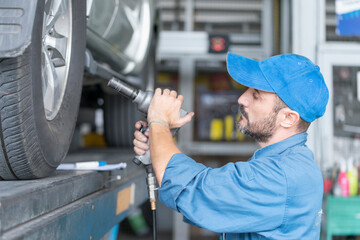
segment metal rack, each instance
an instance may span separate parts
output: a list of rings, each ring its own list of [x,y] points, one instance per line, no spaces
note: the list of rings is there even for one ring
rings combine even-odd
[[[256,50],[256,54],[253,52],[249,55],[258,59],[269,57],[272,53],[273,38],[272,37],[272,0],[255,0],[251,1],[247,0],[226,0],[222,1],[206,0],[159,0],[158,5],[160,20],[161,38],[166,36],[172,32],[182,32],[186,31],[188,36],[195,32],[201,32],[205,34],[217,33],[228,34],[231,42],[230,51],[242,53],[246,53],[249,49]],[[184,38],[180,36],[179,42]],[[175,48],[179,45],[175,44]],[[167,44],[169,39],[166,39]]]
[[[230,41],[229,51],[251,58],[261,60],[272,55],[273,37],[272,31],[273,27],[272,20],[272,0],[264,0],[247,1],[231,0],[218,1],[210,0],[159,0],[158,5],[160,16],[160,36],[157,54],[158,60],[165,64],[160,68],[166,72],[166,62],[171,61],[170,71],[177,69],[179,76],[179,91],[185,98],[183,108],[190,111],[194,111],[194,81],[197,69],[197,64],[200,60],[203,68],[215,66],[225,66],[226,55],[227,54],[208,54],[209,42],[209,34],[214,33],[228,34]],[[195,141],[193,137],[194,123],[192,122],[180,130],[179,137],[179,147],[188,154],[199,155],[251,155],[257,148],[256,143],[242,142],[205,142]],[[226,71],[225,67],[221,71]]]
[[[240,45],[261,45],[261,33],[262,17],[264,5],[261,0],[249,1],[229,0],[221,1],[207,0],[193,1],[189,2],[185,0],[160,0],[158,6],[160,10],[160,17],[162,24],[162,29],[166,31],[178,30],[185,30],[204,31],[210,33],[218,33],[218,32],[230,34],[230,39],[233,44]],[[192,14],[186,14],[188,10]]]

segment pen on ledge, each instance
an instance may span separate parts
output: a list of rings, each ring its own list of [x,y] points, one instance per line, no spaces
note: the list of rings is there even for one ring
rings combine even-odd
[[[113,164],[109,164],[108,165],[106,161],[94,161],[90,162],[84,162],[70,163],[66,163],[60,164],[57,168],[57,170],[82,170],[87,171],[91,170],[100,171],[109,171],[117,169],[123,169],[127,166],[126,162],[124,162]]]
[[[106,161],[91,161],[87,162],[79,162],[75,163],[75,167],[79,169],[84,168],[91,168],[105,166],[107,164]]]

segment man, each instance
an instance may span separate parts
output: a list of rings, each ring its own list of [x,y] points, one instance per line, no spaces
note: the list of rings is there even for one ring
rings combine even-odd
[[[169,128],[180,127],[192,120],[193,112],[181,118],[179,112],[184,99],[174,91],[157,89],[148,111],[148,121],[151,129],[145,136],[138,131],[135,132],[134,149],[137,154],[143,154],[149,147],[146,142],[149,135],[151,159],[157,179],[161,186],[159,190],[159,198],[167,206],[183,214],[187,222],[219,233],[222,239],[230,240],[247,239],[283,239],[290,240],[319,239],[322,209],[323,183],[321,173],[314,160],[312,153],[305,144],[307,137],[306,131],[310,123],[324,114],[328,100],[329,93],[318,67],[305,57],[289,54],[274,56],[260,62],[230,53],[227,57],[227,69],[233,79],[249,88],[238,99],[242,116],[238,124],[241,131],[255,138],[261,146],[247,162],[230,163],[220,168],[212,169],[196,162],[182,153],[174,143]],[[136,128],[140,128],[141,122],[136,122]]]

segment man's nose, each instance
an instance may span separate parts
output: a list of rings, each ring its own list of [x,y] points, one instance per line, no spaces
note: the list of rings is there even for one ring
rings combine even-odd
[[[249,91],[244,92],[238,99],[238,102],[239,104],[245,106],[243,107],[248,107],[249,103],[249,99],[247,95],[247,92]]]

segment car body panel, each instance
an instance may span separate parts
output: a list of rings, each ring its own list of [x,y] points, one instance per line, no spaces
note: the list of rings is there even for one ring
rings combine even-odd
[[[33,24],[36,11],[37,5],[38,0],[1,0],[0,17],[0,58],[11,57],[16,57],[23,54],[26,48],[30,45],[31,41],[31,35],[33,28]]]
[[[92,53],[95,60],[108,64],[114,70],[123,74],[138,74],[142,69],[147,56],[153,32],[155,13],[154,0],[87,0],[87,8],[83,10],[87,12],[87,47]],[[20,56],[31,43],[31,35],[34,25],[34,18],[36,11],[38,0],[2,0],[0,8],[0,58]]]

